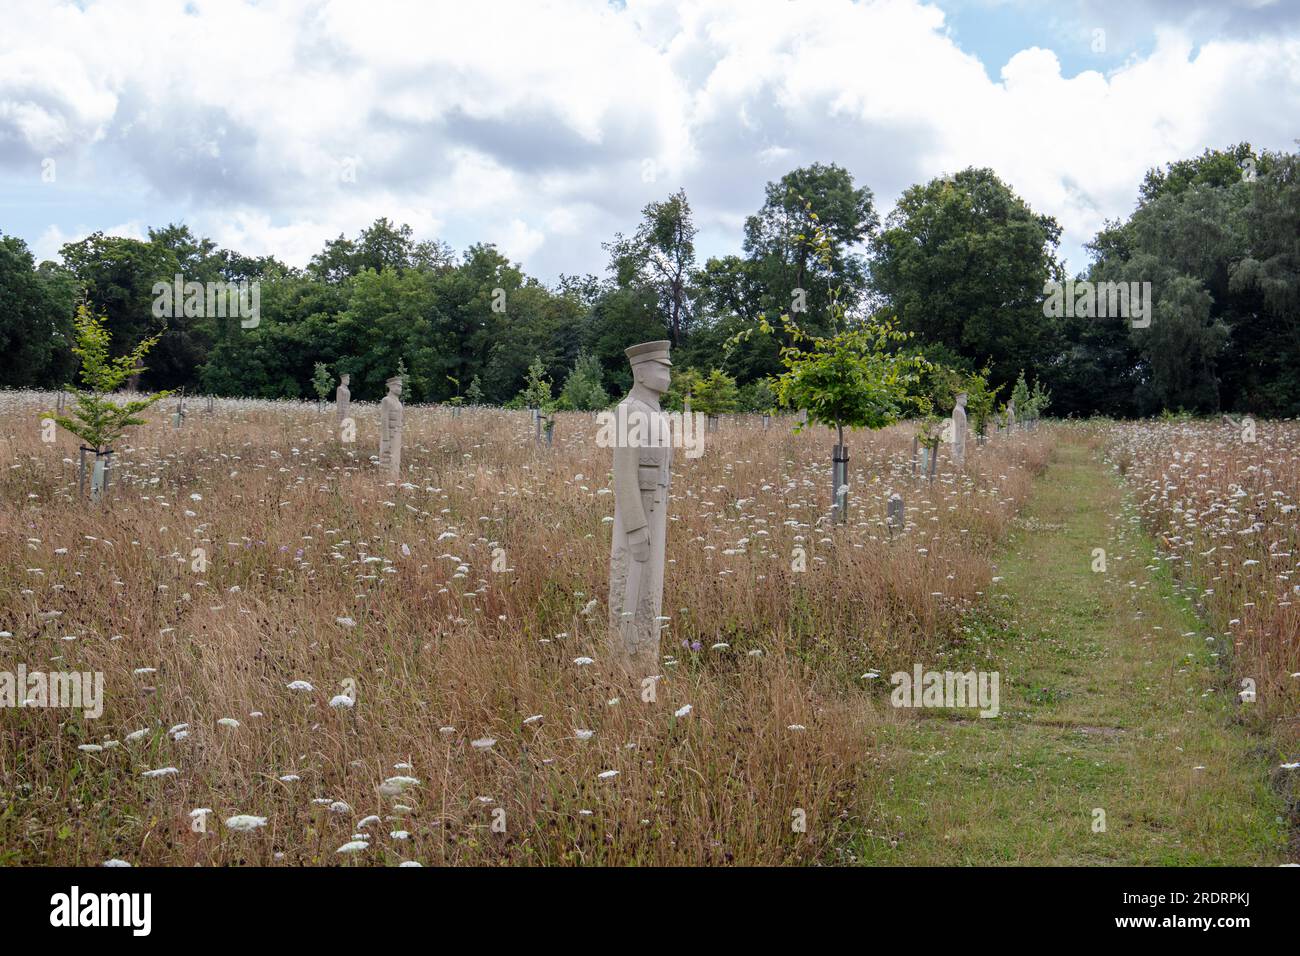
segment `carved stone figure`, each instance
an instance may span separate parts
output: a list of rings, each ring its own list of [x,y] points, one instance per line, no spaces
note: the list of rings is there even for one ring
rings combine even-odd
[[[387,469],[394,478],[400,475],[401,466],[403,408],[400,399],[402,388],[402,376],[394,376],[387,380],[387,393],[380,403],[380,466]]]
[[[1016,412],[1014,399],[1009,399],[1006,406],[1006,425],[1008,434],[1014,433],[1016,425]]]
[[[891,533],[900,532],[905,528],[906,522],[904,501],[900,495],[892,492],[887,502],[887,524]]]
[[[672,453],[670,425],[659,404],[670,385],[669,341],[653,341],[626,348],[635,383],[626,398],[616,407],[613,472],[615,507],[611,553],[609,600],[611,635],[616,656],[632,676],[644,677],[658,673],[668,502]]]
[[[350,391],[349,386],[350,374],[343,374],[336,390],[336,405],[337,421],[340,426],[350,413]]]
[[[960,469],[964,466],[967,432],[967,415],[966,411],[967,393],[962,392],[957,395],[952,415],[952,455],[955,466]]]

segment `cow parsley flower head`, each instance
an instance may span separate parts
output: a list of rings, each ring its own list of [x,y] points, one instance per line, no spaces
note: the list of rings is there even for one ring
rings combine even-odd
[[[409,776],[393,776],[385,780],[379,788],[379,792],[385,796],[395,796],[401,793],[409,787],[420,785],[420,779]]]
[[[241,832],[251,832],[266,825],[268,821],[266,817],[262,817],[251,815],[235,815],[225,820],[225,826],[232,831]]]

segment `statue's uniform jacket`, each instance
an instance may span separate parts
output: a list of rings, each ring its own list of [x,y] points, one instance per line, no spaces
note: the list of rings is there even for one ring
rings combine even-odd
[[[380,456],[381,464],[390,468],[394,471],[400,471],[402,416],[402,405],[392,394],[384,396],[380,404]]]
[[[340,385],[336,390],[336,412],[339,425],[348,417],[350,409],[350,391],[346,386]]]
[[[964,463],[968,425],[967,413],[963,406],[959,405],[954,407],[952,416],[953,430],[952,455],[954,461],[959,467]]]
[[[668,421],[659,409],[630,396],[617,406],[618,437],[614,450],[613,473],[615,504],[612,538],[609,600],[611,628],[623,635],[626,654],[653,668],[657,663],[664,576],[668,497],[670,483],[672,452]],[[644,527],[649,533],[649,557],[644,563],[633,559],[626,536]],[[633,595],[637,595],[635,613],[629,619],[623,616]],[[645,425],[634,427],[638,419]]]

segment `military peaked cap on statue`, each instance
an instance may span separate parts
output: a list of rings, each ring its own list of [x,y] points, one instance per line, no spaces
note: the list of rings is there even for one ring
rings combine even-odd
[[[395,383],[402,383],[402,376],[399,375],[395,375],[386,380],[386,385],[390,386]]]
[[[631,365],[635,366],[644,362],[655,361],[671,366],[671,362],[669,358],[670,340],[660,340],[639,344],[625,349],[625,353]]]

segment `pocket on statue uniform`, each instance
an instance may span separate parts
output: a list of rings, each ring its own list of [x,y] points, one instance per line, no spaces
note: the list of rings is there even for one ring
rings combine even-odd
[[[657,464],[649,465],[642,464],[638,470],[638,484],[641,491],[652,491],[658,486],[660,469]]]

